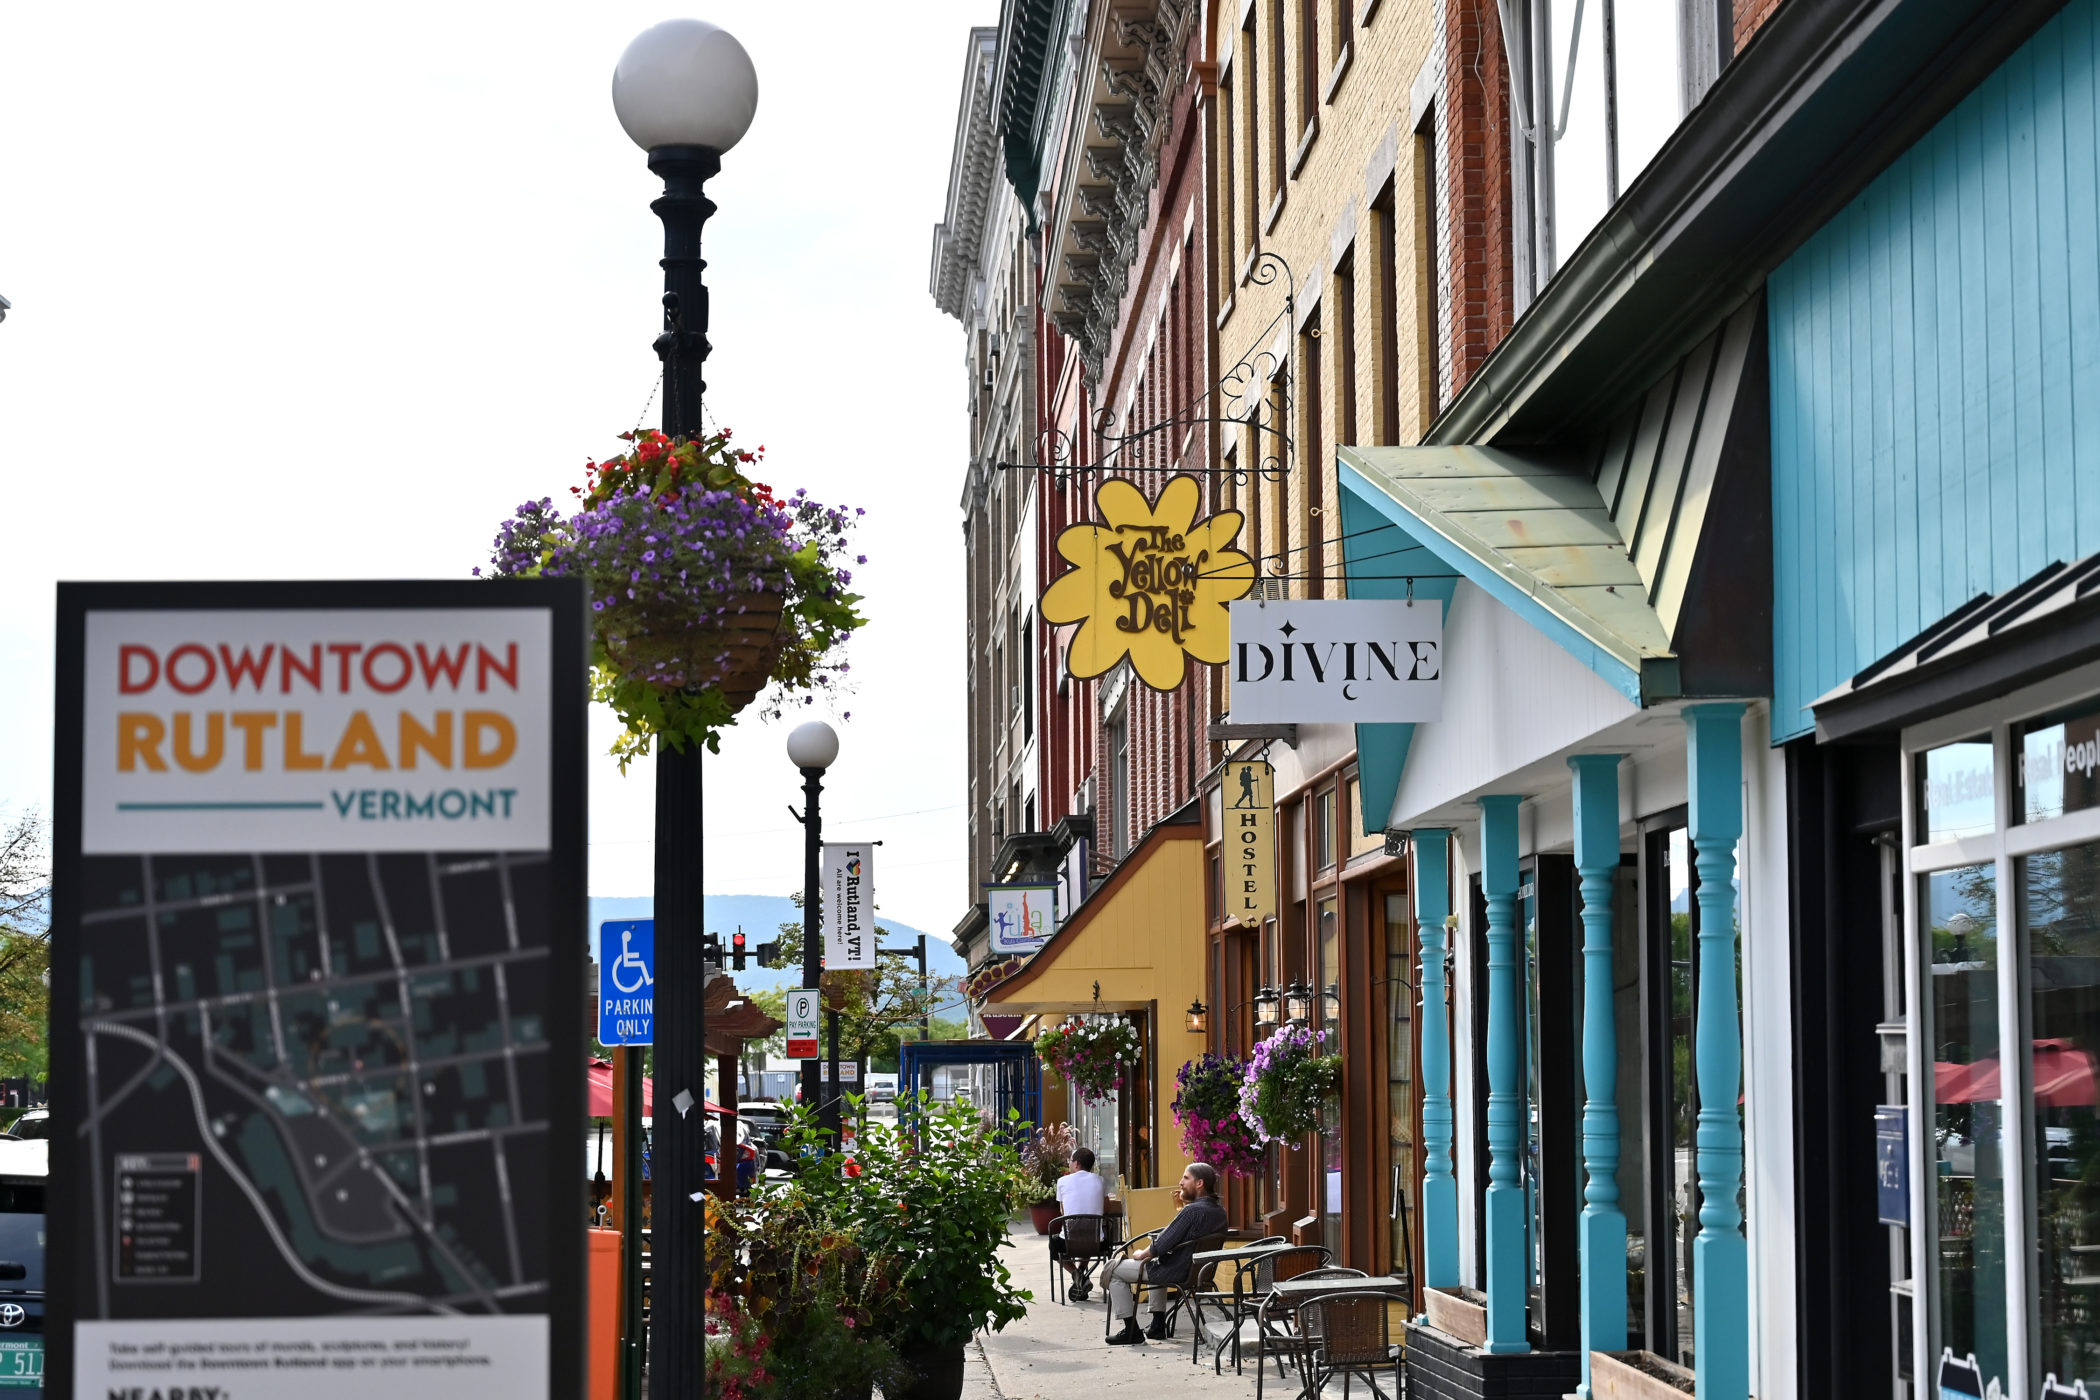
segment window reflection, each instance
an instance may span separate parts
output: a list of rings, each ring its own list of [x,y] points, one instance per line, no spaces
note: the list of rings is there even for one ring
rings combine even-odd
[[[1922,907],[1930,935],[1933,1060],[1933,1134],[1938,1206],[1935,1295],[1941,1348],[1959,1359],[1974,1353],[1984,1381],[2006,1378],[2006,1254],[2002,1152],[2004,1113],[1998,1047],[1996,891],[1994,865],[1983,863],[1925,876]]]
[[[2014,730],[2018,759],[2014,778],[2019,788],[2013,810],[2026,822],[2047,820],[2100,805],[2100,700],[2090,700],[2076,707],[2027,722]]]
[[[2065,1388],[2075,1379],[2100,1384],[2100,1113],[2096,1113],[2095,1051],[2100,1048],[2100,846],[2085,845],[2023,858],[2017,862],[2020,919],[2032,1039],[2029,1067],[2034,1119],[2032,1152],[2038,1273],[2039,1374],[2053,1373]]]
[[[1915,780],[1918,797],[1917,825],[1920,839],[1926,843],[1990,834],[1995,828],[1993,744],[1986,738],[1952,743],[1917,755]]]

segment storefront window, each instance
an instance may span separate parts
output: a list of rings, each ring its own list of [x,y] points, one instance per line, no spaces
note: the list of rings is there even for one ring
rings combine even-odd
[[[2096,1110],[2096,1052],[2100,1052],[2100,845],[2086,844],[2017,860],[2020,934],[2032,1040],[2029,1066],[2033,1120],[2031,1173],[2039,1299],[2037,1311],[2039,1349],[2034,1374],[2053,1374],[2066,1390],[2074,1380],[2100,1385],[2100,1172],[2100,1113]],[[2093,718],[2072,722],[2071,750],[2092,745]],[[2087,780],[2058,760],[2062,789],[2082,788]],[[2067,747],[2059,720],[2053,745],[2060,754]]]
[[[2003,1162],[2005,1115],[1999,1056],[1997,897],[1994,864],[1981,862],[1924,876],[1921,906],[1929,930],[1934,1162],[1938,1215],[1934,1289],[1941,1347],[1958,1359],[1973,1353],[1984,1378],[2007,1378],[2005,1216]],[[1934,771],[1920,764],[1920,781],[1945,779],[1949,772],[1975,772],[1974,766]]]
[[[1917,829],[1924,843],[1991,834],[1995,830],[1994,801],[1994,749],[1988,737],[1950,743],[1916,755]]]
[[[1336,1261],[1342,1258],[1343,1136],[1339,1120],[1340,1104],[1335,1100],[1323,1112],[1320,1145],[1323,1160],[1322,1239]],[[1314,1018],[1323,1021],[1327,1032],[1326,1053],[1338,1053],[1342,1041],[1339,1021],[1324,1022],[1326,999],[1321,989],[1339,988],[1339,924],[1336,898],[1330,895],[1317,903],[1317,963],[1314,983]],[[1323,800],[1323,806],[1331,813],[1332,791]]]
[[[2069,709],[2041,717],[2015,728],[2015,742],[2018,752],[2015,777],[2019,785],[2014,811],[2025,823],[2047,820],[2100,805],[2100,699],[2093,699]]]
[[[1667,960],[1662,972],[1669,1060],[1663,1068],[1668,1158],[1666,1240],[1667,1279],[1675,1307],[1673,1352],[1680,1364],[1690,1366],[1694,1359],[1693,1241],[1698,1231],[1696,1160],[1696,1084],[1694,1074],[1694,873],[1687,830],[1671,829],[1664,844],[1665,878],[1663,887],[1667,892]]]
[[[1335,864],[1336,842],[1336,792],[1332,787],[1317,795],[1314,822],[1314,869],[1327,870]]]

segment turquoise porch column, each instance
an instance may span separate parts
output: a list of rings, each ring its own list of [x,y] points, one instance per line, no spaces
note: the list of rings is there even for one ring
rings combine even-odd
[[[1618,768],[1623,755],[1591,754],[1568,759],[1575,776],[1573,797],[1574,853],[1582,899],[1584,991],[1582,1049],[1585,1090],[1582,1137],[1587,1182],[1579,1233],[1581,1300],[1582,1396],[1590,1395],[1590,1352],[1624,1350],[1627,1340],[1627,1233],[1616,1178],[1620,1157],[1619,1117],[1615,1102],[1617,1070],[1613,954],[1613,889],[1620,861]]]
[[[1698,877],[1697,987],[1694,1036],[1697,1093],[1696,1166],[1701,1197],[1700,1230],[1693,1244],[1695,1371],[1698,1400],[1747,1400],[1749,1333],[1746,1244],[1737,1197],[1743,1178],[1743,1140],[1738,1114],[1741,1062],[1735,957],[1734,847],[1742,828],[1741,702],[1688,706],[1689,831]]]
[[[1511,794],[1482,797],[1482,881],[1487,911],[1488,975],[1487,1055],[1489,1082],[1487,1125],[1491,1177],[1485,1201],[1487,1318],[1485,1350],[1491,1353],[1529,1352],[1526,1324],[1527,1278],[1527,1216],[1520,1164],[1526,1100],[1521,1086],[1521,1043],[1524,1021],[1517,967],[1516,894],[1519,887],[1517,813],[1522,798]]]
[[[1420,936],[1421,1068],[1423,1091],[1424,1179],[1420,1209],[1424,1246],[1424,1287],[1448,1288],[1459,1286],[1457,1189],[1452,1160],[1454,1115],[1450,1095],[1450,1048],[1445,985],[1446,914],[1450,911],[1448,829],[1424,829],[1413,831],[1415,907]]]

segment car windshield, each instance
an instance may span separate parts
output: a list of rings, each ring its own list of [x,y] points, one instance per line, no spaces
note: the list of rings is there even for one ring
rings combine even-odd
[[[20,1264],[26,1276],[19,1279],[0,1277],[0,1292],[27,1290],[40,1293],[44,1288],[45,1218],[45,1186],[41,1180],[0,1179],[0,1264]]]
[[[50,1123],[48,1116],[26,1116],[18,1120],[9,1130],[16,1137],[22,1139],[43,1139],[49,1137]]]

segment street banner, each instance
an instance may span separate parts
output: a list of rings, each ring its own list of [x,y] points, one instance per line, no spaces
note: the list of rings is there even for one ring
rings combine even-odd
[[[1276,913],[1276,830],[1273,806],[1273,768],[1265,762],[1227,762],[1222,777],[1224,843],[1227,865],[1223,910],[1226,919],[1255,929]]]
[[[822,898],[822,926],[824,945],[824,965],[827,970],[871,969],[877,966],[877,942],[874,921],[873,844],[824,844],[821,850],[819,887]]]
[[[1237,724],[1344,722],[1433,722],[1441,719],[1442,606],[1433,600],[1309,600],[1253,602],[1231,603],[1230,719]]]
[[[985,885],[992,952],[996,954],[1030,954],[1040,949],[1055,935],[1057,928],[1057,885],[1037,884]]]
[[[792,1059],[819,1059],[819,1021],[820,995],[818,989],[794,989],[785,992],[786,1028],[786,1057]]]
[[[240,1400],[454,1400],[463,1390],[537,1400],[581,1393],[584,1238],[569,1203],[582,1198],[583,1065],[574,991],[583,979],[585,730],[588,634],[583,586],[571,580],[485,582],[60,585],[58,604],[53,896],[47,1382],[54,1395],[238,1396]]]
[[[601,923],[597,964],[599,969],[599,1043],[608,1046],[653,1045],[654,931],[653,919],[641,920],[609,921]]]

